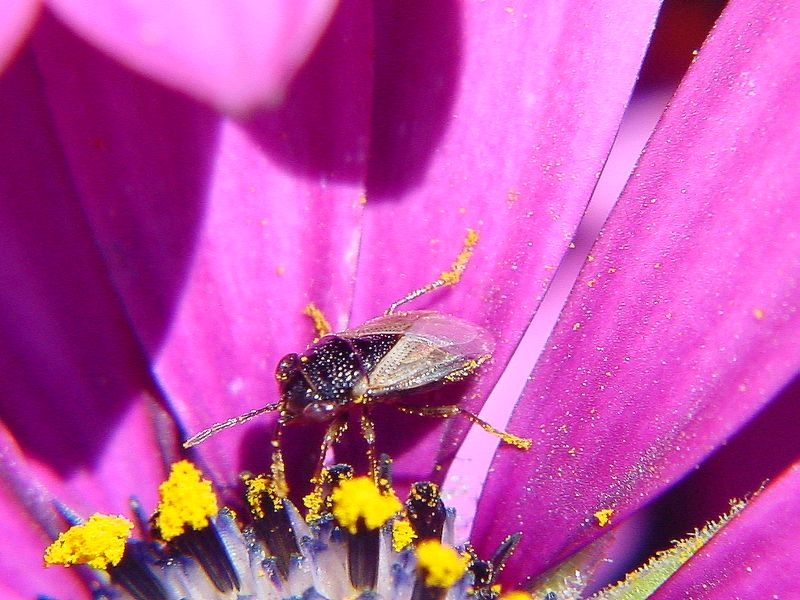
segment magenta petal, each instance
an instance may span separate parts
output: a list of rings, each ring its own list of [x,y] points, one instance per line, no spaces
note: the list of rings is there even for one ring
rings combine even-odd
[[[433,308],[466,318],[488,328],[499,342],[494,361],[481,382],[465,395],[463,387],[443,392],[452,403],[467,394],[473,409],[487,395],[526,327],[571,240],[615,134],[654,23],[658,2],[527,3],[522,6],[493,3],[420,3],[412,11],[383,2],[376,17],[376,71],[373,131],[357,291],[352,324],[382,313],[392,301],[436,278],[456,257],[468,226],[479,230],[481,238],[462,284],[408,306]],[[434,421],[426,440],[419,440],[420,419],[387,415],[379,432],[383,448],[395,455],[408,451],[396,464],[397,477],[429,477],[440,444],[444,424]],[[455,421],[445,452],[449,453],[464,431]]]
[[[369,30],[370,10],[356,3],[342,5],[316,52],[291,87],[284,106],[276,112],[265,113],[244,124],[223,123],[209,181],[205,219],[197,232],[195,252],[175,319],[156,360],[156,370],[176,410],[191,434],[221,420],[278,400],[274,374],[277,363],[285,353],[302,351],[315,335],[311,320],[302,311],[310,301],[320,307],[337,330],[346,327],[356,264],[367,139],[371,77],[371,37],[362,33]],[[265,470],[269,462],[272,418],[264,417],[254,423],[221,433],[198,448],[220,482],[234,482],[242,468]],[[303,447],[316,457],[319,441],[308,427],[290,428],[304,439]],[[304,474],[303,468],[294,462],[295,473]]]
[[[751,501],[750,505],[655,593],[651,598],[660,599],[683,597],[698,599],[711,598],[775,598],[790,597],[797,592],[800,567],[800,554],[797,550],[800,545],[800,464],[795,464]]]
[[[0,5],[0,73],[4,69],[27,35],[40,9],[40,2],[36,0],[4,0]]]
[[[705,45],[657,131],[587,263],[509,427],[536,435],[535,447],[526,454],[499,452],[478,509],[509,518],[477,521],[476,534],[490,545],[514,528],[527,532],[510,568],[511,576],[535,573],[561,553],[583,543],[599,532],[593,512],[612,507],[620,518],[685,473],[757,411],[795,373],[800,362],[798,292],[800,273],[800,177],[797,170],[800,148],[794,138],[800,119],[797,67],[800,51],[794,40],[800,9],[795,3],[760,5],[732,2]]]
[[[332,0],[308,0],[288,3],[264,2],[257,0],[208,0],[201,2],[124,1],[90,2],[79,0],[51,0],[50,4],[62,19],[87,39],[130,67],[171,87],[183,91],[228,111],[237,112],[248,111],[261,105],[279,102],[290,79],[312,49],[336,5]]]

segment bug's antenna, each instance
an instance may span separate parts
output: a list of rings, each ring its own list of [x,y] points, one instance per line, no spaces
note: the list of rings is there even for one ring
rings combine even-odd
[[[278,410],[281,404],[277,403],[265,406],[261,408],[255,409],[236,417],[217,423],[206,429],[198,433],[184,442],[183,447],[187,449],[200,443],[207,439],[214,434],[220,431],[245,422],[263,413]]]
[[[442,272],[439,278],[425,286],[417,289],[407,294],[398,300],[392,303],[385,314],[390,316],[400,306],[438,288],[453,285],[459,282],[462,275],[472,255],[474,248],[478,241],[479,235],[475,229],[468,228],[461,252],[458,255],[448,271]]]

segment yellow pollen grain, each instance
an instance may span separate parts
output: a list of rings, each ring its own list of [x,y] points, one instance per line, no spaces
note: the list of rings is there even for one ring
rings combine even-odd
[[[410,523],[407,519],[397,519],[392,524],[392,545],[395,552],[399,552],[408,546],[418,537]]]
[[[57,539],[45,549],[44,560],[46,565],[60,564],[66,566],[86,564],[96,569],[106,570],[109,565],[116,566],[122,560],[126,542],[133,527],[132,523],[123,517],[98,514],[94,514],[85,523],[74,526],[59,535]]]
[[[450,588],[464,575],[470,558],[457,552],[454,548],[446,546],[435,540],[425,540],[416,545],[417,569],[424,573],[424,582],[427,587]]]
[[[313,303],[309,303],[304,309],[303,313],[313,319],[315,330],[320,337],[327,335],[332,331],[331,326],[321,310]]]
[[[594,515],[597,520],[600,527],[604,527],[609,524],[611,517],[615,511],[609,508],[610,509],[602,509],[595,512]]]
[[[446,285],[453,285],[459,281],[472,255],[475,246],[479,239],[479,233],[475,230],[468,227],[466,236],[463,245],[462,250],[456,258],[452,265],[450,270],[441,273],[440,280]]]
[[[172,465],[168,479],[159,486],[160,501],[156,513],[155,524],[163,540],[168,541],[182,534],[188,529],[200,530],[208,526],[210,517],[218,513],[218,504],[210,481],[203,479],[202,474],[192,463],[186,460],[182,460]]]
[[[393,516],[402,510],[402,505],[393,493],[382,493],[370,477],[359,477],[348,480],[341,481],[331,494],[332,513],[339,524],[353,534],[357,532],[360,524],[368,530],[374,530],[382,526]]]
[[[765,315],[764,310],[760,308],[754,308],[752,312],[754,317],[758,320],[762,320]]]

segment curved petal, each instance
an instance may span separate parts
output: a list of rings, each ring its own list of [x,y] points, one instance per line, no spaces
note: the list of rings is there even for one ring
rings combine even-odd
[[[794,138],[800,119],[798,49],[793,40],[800,12],[795,4],[731,2],[676,95],[583,270],[556,329],[509,426],[537,436],[533,450],[523,456],[498,453],[479,507],[509,518],[476,523],[475,533],[490,546],[511,528],[529,531],[509,566],[510,576],[539,571],[546,563],[598,534],[593,512],[607,507],[626,514],[687,471],[749,418],[784,385],[800,366],[800,349],[797,345],[800,259],[798,148]]]
[[[344,326],[353,275],[365,151],[354,146],[348,163],[326,163],[318,158],[344,155],[342,140],[365,140],[368,114],[365,104],[370,95],[369,37],[358,34],[369,24],[369,12],[357,5],[339,12],[317,53],[292,87],[285,107],[245,123],[233,123],[120,67],[67,33],[54,19],[45,19],[33,42],[46,81],[50,107],[93,238],[115,290],[172,409],[182,419],[185,437],[215,422],[275,400],[274,366],[284,353],[302,349],[314,335],[311,321],[301,313],[309,301],[321,306],[336,325]],[[218,481],[232,483],[243,467],[263,470],[268,463],[268,417],[254,429],[240,428],[205,444],[199,449]],[[337,80],[328,76],[349,55],[354,56]]]
[[[476,228],[482,236],[462,284],[414,304],[461,316],[488,328],[498,341],[494,365],[470,391],[468,404],[475,408],[487,394],[511,354],[566,250],[589,198],[630,94],[658,10],[658,1],[641,2],[586,2],[508,4],[443,2],[418,4],[412,12],[402,3],[381,3],[377,17],[375,100],[364,231],[352,324],[383,312],[393,300],[439,276],[458,254],[467,228]],[[423,439],[419,418],[388,415],[378,424],[381,447],[396,456],[396,478],[438,477],[430,460],[441,448],[442,424],[434,422]],[[446,463],[465,428],[454,422],[438,464]],[[463,386],[442,392],[452,402],[465,395]]]
[[[147,76],[231,112],[249,111],[256,107],[279,102],[290,79],[312,50],[336,5],[335,0],[304,0],[300,2],[285,3],[254,0],[218,0],[161,2],[157,0],[131,2],[122,0],[106,2],[87,2],[80,0],[48,0],[59,17],[87,39],[125,64]]]
[[[5,68],[19,48],[33,24],[40,10],[40,0],[6,0],[0,6],[0,73]]]
[[[302,311],[312,301],[324,311],[334,328],[344,328],[351,299],[362,205],[371,80],[371,61],[370,12],[368,4],[347,3],[337,12],[317,51],[295,80],[280,111],[259,114],[246,123],[223,122],[206,193],[205,220],[197,232],[195,251],[175,318],[157,357],[156,370],[171,400],[191,433],[240,413],[278,400],[274,374],[277,363],[285,353],[302,351],[315,335],[312,322]],[[269,463],[272,420],[268,416],[251,425],[227,431],[198,448],[214,469],[216,480],[235,484],[242,468],[264,470]],[[297,460],[314,463],[321,438],[314,429],[298,425],[287,436],[300,439],[294,473],[309,475]]]
[[[797,574],[800,570],[800,556],[797,551],[800,540],[800,463],[796,463],[750,502],[749,506],[719,533],[651,597],[657,599],[684,597],[700,599],[709,598],[778,598],[797,590]]]
[[[132,334],[127,315],[110,280],[103,257],[96,246],[56,128],[41,83],[41,73],[32,52],[26,52],[0,77],[0,99],[3,136],[0,142],[0,195],[3,199],[0,217],[4,252],[0,253],[0,311],[3,341],[0,416],[26,454],[65,486],[72,482],[77,492],[92,493],[91,471],[120,460],[116,425],[127,420],[147,421],[148,410],[141,400],[157,395],[138,339]],[[153,466],[153,472],[161,472],[157,457],[140,461],[140,475]],[[133,490],[129,488],[119,494],[123,498]]]

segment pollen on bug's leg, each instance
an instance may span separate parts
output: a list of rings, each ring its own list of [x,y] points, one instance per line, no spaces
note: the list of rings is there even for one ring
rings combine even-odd
[[[444,285],[452,285],[459,282],[462,275],[471,257],[475,247],[479,239],[479,235],[476,230],[469,228],[463,243],[462,251],[458,255],[448,271],[441,273],[440,278]]]
[[[104,570],[110,565],[115,566],[122,560],[126,542],[130,536],[133,524],[125,517],[94,514],[85,523],[74,526],[59,535],[57,539],[45,549],[44,560],[46,565],[61,565],[68,566],[80,564],[86,564],[95,569]]]

